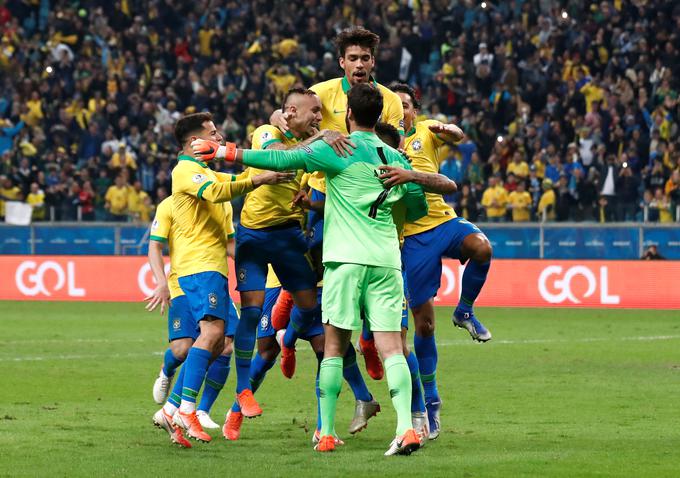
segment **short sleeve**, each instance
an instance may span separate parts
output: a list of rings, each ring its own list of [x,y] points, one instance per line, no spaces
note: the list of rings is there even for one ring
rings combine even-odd
[[[252,149],[261,150],[267,149],[267,147],[274,143],[283,142],[283,133],[275,126],[266,124],[259,127],[253,132],[252,139]]]
[[[205,173],[204,169],[199,163],[186,160],[179,162],[172,172],[172,193],[185,193],[202,200],[202,194],[209,185],[213,183]]]
[[[229,239],[235,236],[235,230],[233,222],[233,208],[230,202],[223,203],[225,211],[225,231]]]
[[[172,206],[172,197],[163,200],[157,208],[155,216],[150,229],[150,239],[158,242],[167,243],[170,231],[172,220],[171,210]]]

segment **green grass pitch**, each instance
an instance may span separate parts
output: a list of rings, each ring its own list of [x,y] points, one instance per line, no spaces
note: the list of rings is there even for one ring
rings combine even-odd
[[[275,366],[257,396],[265,412],[261,418],[244,422],[241,441],[228,443],[216,432],[214,442],[183,450],[170,445],[167,435],[150,424],[156,406],[151,399],[151,387],[160,366],[168,326],[158,314],[145,313],[141,304],[1,302],[0,379],[4,393],[0,405],[0,476],[113,476],[156,477],[219,476],[388,476],[505,477],[528,476],[680,476],[680,314],[676,311],[606,311],[551,309],[480,309],[477,314],[495,335],[492,343],[474,345],[466,333],[450,325],[450,308],[438,308],[439,386],[443,401],[441,437],[410,457],[382,457],[392,437],[395,420],[384,381],[368,383],[384,410],[355,438],[345,433],[354,407],[351,392],[344,385],[338,412],[338,430],[347,444],[331,455],[314,454],[310,443],[315,421],[314,375],[316,362],[306,343],[300,343],[297,375],[286,381]],[[211,415],[219,422],[232,398],[235,380],[233,371]]]

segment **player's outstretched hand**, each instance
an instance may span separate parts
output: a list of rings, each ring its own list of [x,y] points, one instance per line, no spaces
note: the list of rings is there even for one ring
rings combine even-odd
[[[195,140],[190,144],[194,153],[194,157],[202,161],[210,161],[214,159],[217,155],[220,147],[219,143],[214,141],[201,139],[200,138]]]
[[[338,156],[344,157],[353,155],[352,149],[356,148],[356,145],[346,136],[339,132],[326,129],[321,132],[323,141],[333,148],[333,149]]]
[[[160,315],[164,314],[166,307],[169,307],[170,301],[170,293],[167,284],[161,284],[156,287],[151,295],[148,296],[143,299],[149,303],[145,306],[146,310],[150,312],[154,311],[159,304],[160,306]]]
[[[412,177],[413,171],[398,167],[383,165],[378,168],[383,172],[378,177],[382,180],[385,187],[391,187],[407,183],[412,181]]]
[[[289,130],[288,121],[292,115],[288,112],[284,113],[281,109],[276,109],[272,114],[270,118],[270,124],[279,128],[284,133]]]
[[[450,136],[457,142],[462,140],[464,137],[464,133],[461,128],[455,125],[451,124],[435,123],[428,127],[430,131],[436,134],[442,134]]]
[[[296,178],[297,174],[295,171],[276,172],[272,171],[266,171],[257,175],[252,178],[254,187],[267,184],[270,185],[284,183],[293,181]]]

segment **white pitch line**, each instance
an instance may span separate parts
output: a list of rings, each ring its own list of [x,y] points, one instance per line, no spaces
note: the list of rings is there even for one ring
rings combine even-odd
[[[0,340],[0,345],[13,345],[34,344],[67,343],[134,343],[155,342],[156,339],[126,338],[114,339],[90,338],[75,338],[71,339],[66,338],[62,339],[39,339],[17,340]]]
[[[2,357],[0,357],[0,362],[18,362],[41,361],[68,360],[89,360],[109,357],[115,359],[138,358],[156,356],[160,356],[164,354],[164,352],[153,352],[151,353],[140,353],[118,354],[101,354],[79,355],[57,355],[35,356]]]
[[[604,342],[648,341],[663,341],[680,339],[680,335],[661,335],[657,336],[643,336],[621,337],[596,337],[567,340],[568,339],[536,339],[514,340],[504,340],[492,339],[488,344],[501,345],[519,345],[542,344],[581,343]],[[439,346],[476,345],[482,345],[471,340],[457,340],[455,341],[444,341],[436,343]]]

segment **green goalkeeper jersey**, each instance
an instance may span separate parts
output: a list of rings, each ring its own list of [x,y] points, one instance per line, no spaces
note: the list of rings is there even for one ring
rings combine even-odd
[[[279,171],[303,169],[308,172],[322,171],[326,174],[327,188],[324,217],[323,263],[349,263],[401,269],[401,265],[398,236],[392,214],[392,205],[403,198],[405,203],[407,220],[413,221],[428,214],[427,202],[422,188],[418,185],[411,183],[386,189],[378,178],[379,167],[384,164],[411,169],[410,165],[401,154],[381,141],[374,133],[355,131],[349,136],[356,147],[351,156],[340,157],[324,141],[316,141],[309,146],[293,150],[280,150],[244,151],[243,164],[257,168]]]

